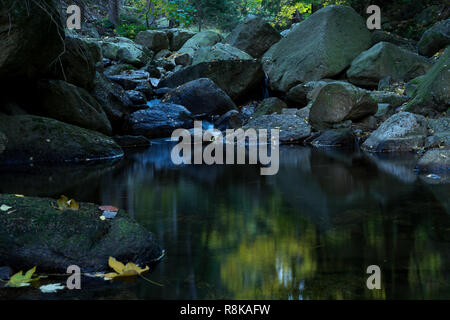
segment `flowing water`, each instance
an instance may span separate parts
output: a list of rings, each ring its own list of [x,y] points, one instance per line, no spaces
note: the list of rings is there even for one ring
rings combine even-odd
[[[40,168],[29,171],[4,172],[0,174],[0,192],[52,197],[64,194],[78,200],[113,205],[123,208],[148,230],[153,231],[167,255],[146,277],[162,284],[162,288],[139,278],[122,282],[83,282],[83,290],[51,295],[25,292],[12,298],[62,298],[183,299],[450,299],[450,184],[425,183],[413,170],[416,160],[414,155],[380,157],[363,153],[331,150],[317,150],[296,146],[282,147],[280,151],[280,172],[275,176],[260,176],[259,167],[249,165],[219,166],[173,166],[169,155],[173,144],[159,140],[147,150],[128,152],[126,159],[114,165],[95,165],[84,167]],[[366,286],[366,268],[377,264],[381,269],[382,290],[369,290]]]

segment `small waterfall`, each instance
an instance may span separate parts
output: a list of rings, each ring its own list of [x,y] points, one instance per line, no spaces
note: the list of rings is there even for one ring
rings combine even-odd
[[[263,89],[263,97],[264,99],[269,98],[270,94],[269,96],[269,79],[266,73],[265,75]]]

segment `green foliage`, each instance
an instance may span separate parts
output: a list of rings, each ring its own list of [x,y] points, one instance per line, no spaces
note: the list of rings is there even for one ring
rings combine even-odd
[[[120,36],[129,38],[134,40],[136,36],[139,32],[144,31],[149,29],[146,25],[138,24],[120,24],[116,29],[116,31]]]

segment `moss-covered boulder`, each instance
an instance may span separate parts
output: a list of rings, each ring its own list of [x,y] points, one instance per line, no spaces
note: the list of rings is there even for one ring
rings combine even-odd
[[[123,152],[119,146],[110,138],[99,133],[60,122],[56,120],[36,116],[25,115],[21,116],[0,116],[0,127],[7,138],[6,149],[0,156],[0,163],[5,164],[56,163],[78,162],[111,159],[119,158],[123,156]]]
[[[430,114],[432,115],[438,112],[445,112],[450,106],[450,47],[448,47],[440,58],[424,76],[418,79],[418,83],[417,87],[413,92],[413,97],[406,106],[406,110],[412,112],[426,115]]]
[[[112,130],[111,125],[101,105],[85,89],[77,87],[71,84],[61,80],[43,80],[39,82],[40,103],[39,110],[36,110],[38,114],[71,124],[106,134],[111,136]]]
[[[138,224],[121,210],[114,219],[100,220],[102,213],[95,204],[81,203],[78,211],[61,211],[55,208],[57,204],[56,200],[43,198],[22,197],[0,194],[0,203],[11,207],[11,213],[0,212],[0,265],[6,265],[19,268],[27,268],[35,266],[41,271],[52,271],[65,272],[70,265],[78,265],[85,272],[107,270],[108,258],[112,256],[121,261],[132,261],[139,264],[144,265],[156,260],[162,255],[162,249],[156,244],[154,235]]]
[[[450,44],[450,19],[448,19],[438,23],[426,31],[422,36],[418,44],[418,50],[421,55],[428,56],[432,56],[441,49],[445,47]]]

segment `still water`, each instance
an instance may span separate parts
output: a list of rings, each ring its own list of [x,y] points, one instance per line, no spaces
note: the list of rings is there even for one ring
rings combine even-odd
[[[63,194],[80,201],[110,204],[124,209],[149,230],[155,233],[160,244],[166,251],[166,257],[146,277],[163,285],[157,286],[140,279],[123,282],[87,282],[83,290],[50,295],[24,292],[14,298],[154,299],[450,299],[450,184],[439,184],[439,180],[427,183],[413,171],[416,161],[415,155],[391,156],[376,156],[363,153],[331,150],[317,150],[296,146],[282,147],[280,151],[280,170],[276,176],[260,176],[259,166],[172,166],[170,159],[171,143],[160,141],[154,143],[148,150],[130,151],[125,160],[113,165],[98,165],[79,167],[38,169],[25,172],[4,172],[0,174],[0,192],[52,197],[58,197]],[[371,265],[379,265],[382,272],[382,290],[368,290],[366,286],[366,268]]]

